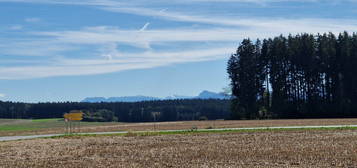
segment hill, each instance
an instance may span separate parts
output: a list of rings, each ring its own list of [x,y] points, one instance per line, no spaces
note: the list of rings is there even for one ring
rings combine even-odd
[[[164,100],[168,100],[187,99],[221,99],[221,100],[225,99],[229,99],[229,96],[225,95],[221,93],[217,93],[208,91],[204,90],[206,91],[202,91],[198,96],[181,96],[177,95],[165,97],[166,98],[152,97],[139,95],[137,96],[131,96],[115,97],[111,97],[107,98],[103,97],[90,97],[86,98],[80,102],[96,103],[103,102],[136,102],[147,101]]]

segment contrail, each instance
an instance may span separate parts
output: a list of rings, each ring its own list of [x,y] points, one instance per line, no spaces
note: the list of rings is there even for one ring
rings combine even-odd
[[[140,30],[140,32],[145,31],[150,24],[149,22],[145,24]]]

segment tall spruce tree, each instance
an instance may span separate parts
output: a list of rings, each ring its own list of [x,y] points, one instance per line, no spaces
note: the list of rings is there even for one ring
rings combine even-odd
[[[265,77],[263,72],[264,68],[263,60],[261,56],[261,44],[259,40],[257,40],[256,44],[253,44],[250,39],[245,39],[239,47],[236,54],[232,55],[228,63],[228,71],[229,75],[232,80],[231,84],[232,88],[232,92],[234,96],[232,109],[234,112],[232,116],[236,118],[247,119],[252,119],[258,117],[259,108],[258,103],[264,92],[263,84]]]

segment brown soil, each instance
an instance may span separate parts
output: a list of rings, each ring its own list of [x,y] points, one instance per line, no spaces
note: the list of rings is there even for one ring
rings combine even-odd
[[[120,167],[231,167],[349,167],[357,167],[357,132],[351,130],[333,131],[313,131],[295,131],[240,133],[208,134],[176,135],[120,137],[122,136],[86,137],[77,137],[53,139],[41,139],[7,142],[0,143],[0,167]]]

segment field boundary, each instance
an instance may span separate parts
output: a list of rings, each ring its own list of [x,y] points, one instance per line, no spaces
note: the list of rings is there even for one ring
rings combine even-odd
[[[270,131],[287,131],[310,130],[357,130],[357,125],[331,125],[327,126],[293,126],[271,127],[262,127],[240,128],[230,128],[208,129],[197,129],[175,130],[168,130],[146,131],[129,131],[107,132],[96,132],[88,133],[66,134],[53,134],[41,135],[19,136],[12,136],[0,137],[0,142],[8,141],[21,140],[41,138],[55,138],[73,136],[152,136],[156,135],[179,134],[184,134],[207,133],[218,133],[241,132],[247,132]]]

